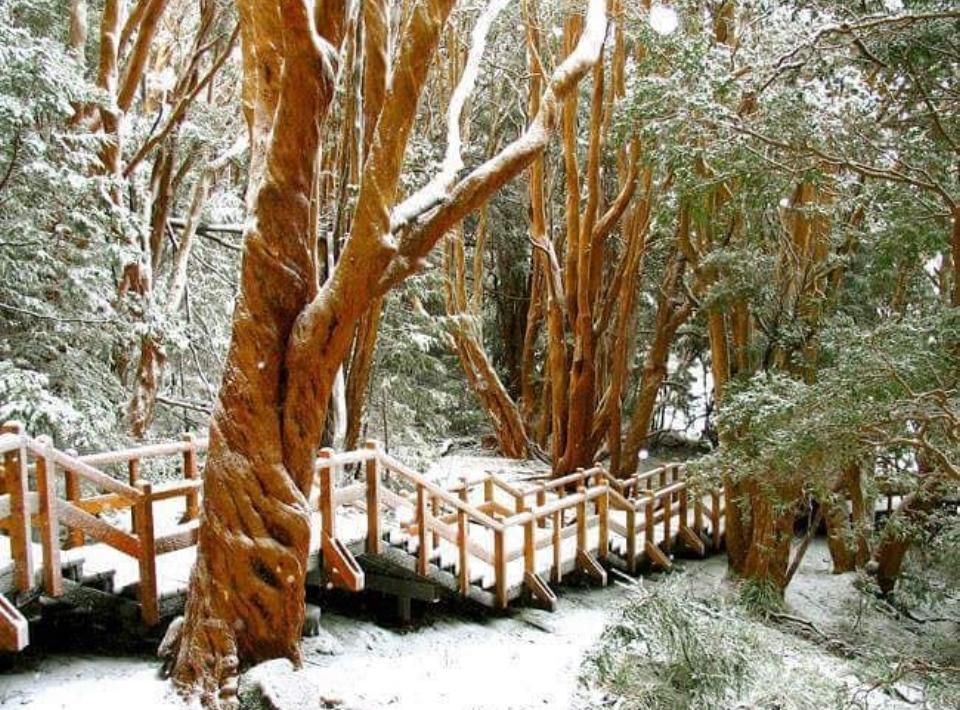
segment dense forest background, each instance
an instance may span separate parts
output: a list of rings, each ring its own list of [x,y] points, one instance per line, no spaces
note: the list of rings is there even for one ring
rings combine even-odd
[[[0,420],[17,419],[63,448],[90,450],[211,430],[202,526],[176,677],[214,690],[243,661],[298,654],[304,604],[261,573],[287,564],[289,584],[301,589],[310,534],[307,507],[319,446],[351,449],[370,437],[417,466],[460,439],[518,459],[538,459],[559,475],[601,461],[613,477],[633,474],[650,453],[689,457],[694,490],[723,489],[727,501],[725,547],[745,599],[760,608],[777,607],[816,530],[825,529],[833,572],[861,571],[864,587],[899,602],[954,594],[960,574],[960,57],[960,10],[952,0],[771,1],[508,0],[282,0],[5,0],[0,9]],[[235,601],[256,584],[268,587],[257,610]],[[874,501],[889,494],[900,506],[877,518]],[[223,620],[223,631],[207,634],[207,618]]]
[[[615,473],[631,472],[646,449],[668,440],[712,452],[699,468],[705,477],[722,478],[755,508],[773,501],[828,500],[842,490],[872,491],[878,480],[942,497],[957,483],[957,355],[960,242],[960,145],[958,11],[952,2],[717,2],[613,2],[602,60],[564,103],[559,135],[518,181],[508,182],[443,238],[414,275],[369,308],[334,386],[324,443],[349,447],[371,435],[415,459],[456,436],[486,437],[509,456],[542,458],[560,472],[602,458]],[[227,0],[70,0],[8,0],[0,8],[0,414],[79,450],[203,430],[215,405],[238,287],[242,240],[260,147],[249,146],[237,10]],[[452,143],[468,168],[494,156],[536,116],[544,80],[576,43],[583,24],[579,3],[528,0],[518,3],[458,2],[442,35],[403,159],[400,203],[391,218],[418,220],[432,175],[446,172]],[[363,3],[350,7],[314,197],[322,270],[331,273],[349,234],[372,124],[363,120],[369,96]],[[411,2],[388,3],[387,35],[396,38],[411,14]],[[849,553],[863,563],[867,546],[861,535]],[[459,91],[466,75],[476,84],[471,93]]]

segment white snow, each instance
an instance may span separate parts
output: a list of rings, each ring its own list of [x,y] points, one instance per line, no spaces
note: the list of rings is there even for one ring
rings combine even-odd
[[[650,9],[649,19],[650,25],[653,30],[659,34],[664,36],[672,34],[677,28],[678,24],[678,17],[676,11],[671,7],[657,4]]]

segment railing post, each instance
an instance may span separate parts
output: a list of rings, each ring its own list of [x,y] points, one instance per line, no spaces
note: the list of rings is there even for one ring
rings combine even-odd
[[[494,557],[495,579],[496,602],[498,608],[504,609],[508,606],[507,585],[507,568],[505,550],[505,542],[504,538],[505,532],[502,528],[494,530]]]
[[[128,460],[128,479],[129,485],[136,487],[140,480],[140,460],[136,458]],[[131,511],[131,526],[134,531],[138,530],[137,511],[135,506]]]
[[[364,447],[368,450],[374,452],[375,456],[367,461],[365,466],[366,476],[367,537],[366,546],[367,553],[373,555],[379,554],[381,542],[380,507],[380,480],[378,443],[374,440],[367,440]]]
[[[64,467],[65,485],[65,496],[68,502],[74,505],[78,504],[82,497],[81,481],[79,476],[74,470]],[[67,544],[68,549],[85,546],[85,535],[81,529],[71,528],[68,533]],[[76,458],[77,454],[76,450],[72,449],[65,450],[66,455],[72,458]]]
[[[607,559],[609,548],[609,522],[608,518],[609,506],[609,488],[602,473],[598,478],[598,484],[605,485],[605,490],[601,496],[596,500],[596,505],[599,522],[598,535],[598,557],[601,561]]]
[[[532,519],[524,524],[524,566],[525,572],[535,573],[535,520]]]
[[[679,501],[678,506],[679,516],[679,529],[688,528],[688,492],[686,486],[679,491],[678,495]]]
[[[542,484],[536,493],[536,506],[539,507],[546,505],[546,489]],[[538,527],[543,528],[546,526],[546,518],[540,518],[538,521]]]
[[[662,498],[663,514],[664,549],[668,552],[672,546],[672,528],[673,506],[673,496],[675,494],[671,492]]]
[[[633,507],[634,501],[629,501],[631,509],[626,512],[626,528],[627,532],[626,549],[628,571],[632,574],[636,572],[636,559],[637,555],[636,546],[636,536],[637,532],[636,527],[636,511]]]
[[[335,538],[335,512],[333,492],[333,477],[332,466],[324,462],[332,457],[333,451],[329,448],[322,448],[318,455],[320,485],[319,504],[322,530],[331,540]]]
[[[458,542],[459,564],[459,581],[460,591],[463,596],[467,596],[469,592],[469,572],[468,551],[469,531],[467,514],[464,510],[458,509]],[[462,486],[459,492],[459,497],[462,502],[466,503],[468,498],[468,491],[466,478],[462,478]]]
[[[494,503],[494,483],[492,477],[488,474],[487,478],[484,481],[484,499],[485,503]],[[492,516],[492,510],[491,513]]]
[[[440,515],[440,499],[436,496],[430,496],[431,504],[431,514],[434,519],[439,519]],[[440,537],[435,528],[432,534],[432,546],[434,550],[440,547]]]
[[[645,506],[645,519],[644,523],[645,543],[652,545],[654,544],[654,512],[654,499],[651,491],[647,491],[647,500]]]
[[[417,485],[416,496],[416,517],[418,525],[418,574],[426,576],[428,570],[429,556],[430,552],[429,545],[430,538],[427,532],[427,520],[426,489],[421,485]]]
[[[557,511],[553,513],[552,522],[553,567],[552,570],[552,581],[557,584],[561,583],[563,573],[562,566],[562,511]]]
[[[668,477],[668,467],[662,467],[659,472],[658,476],[659,482],[659,487],[662,488],[667,485]]]
[[[703,532],[703,505],[701,496],[697,495],[694,500],[694,527],[695,531],[698,536]]]
[[[15,586],[18,591],[27,592],[33,587],[34,568],[32,555],[31,526],[31,511],[28,494],[28,473],[27,450],[22,444],[18,451],[7,452],[4,456],[4,465],[6,489],[10,496],[10,516],[11,524],[9,529],[11,552],[15,566]],[[23,434],[23,424],[11,421],[2,424],[2,432],[19,435]]]
[[[587,552],[587,504],[585,499],[586,489],[582,482],[578,484],[577,493],[583,497],[577,504],[577,552]]]
[[[140,577],[139,592],[143,622],[148,626],[153,626],[159,622],[159,612],[156,567],[156,555],[152,492],[152,484],[147,482],[138,482],[137,487],[143,495],[137,506],[139,510],[137,515],[138,525],[137,533],[140,547],[139,564]]]
[[[556,489],[557,496],[560,500],[566,496],[566,491],[564,486],[561,486]],[[565,523],[564,509],[562,507],[559,512],[559,527],[562,528]]]
[[[43,585],[45,593],[51,597],[60,597],[63,593],[63,585],[60,561],[59,532],[59,525],[56,496],[55,462],[50,454],[52,444],[49,436],[40,436],[37,441],[44,449],[44,454],[36,459],[36,480],[39,496],[39,512],[42,517],[41,530],[41,541],[43,553]]]
[[[195,440],[195,436],[191,433],[187,433],[183,435],[183,440],[187,445],[183,453],[183,460],[184,476],[186,480],[194,481],[200,478]],[[199,491],[195,489],[186,495],[186,508],[182,521],[185,522],[197,519],[199,515]]]

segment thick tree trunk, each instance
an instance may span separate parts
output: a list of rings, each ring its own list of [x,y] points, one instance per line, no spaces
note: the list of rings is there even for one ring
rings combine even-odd
[[[654,336],[644,357],[639,389],[632,414],[620,465],[615,475],[628,476],[637,470],[639,453],[649,435],[654,410],[659,391],[666,377],[669,352],[678,330],[687,320],[692,312],[692,303],[680,294],[685,264],[683,259],[671,254],[664,280],[658,299]],[[689,210],[682,206],[678,219],[678,240],[684,240],[689,232]]]
[[[917,489],[903,498],[899,507],[887,521],[881,533],[880,541],[873,553],[869,569],[876,577],[879,588],[885,594],[892,592],[900,576],[904,559],[911,546],[922,532],[928,514],[937,505],[942,498],[941,492],[943,483],[937,471],[931,471],[921,462],[921,481]]]
[[[210,446],[204,474],[203,517],[181,639],[173,679],[187,691],[199,690],[206,705],[234,705],[239,663],[283,656],[300,661],[298,644],[303,616],[303,589],[310,536],[307,496],[313,467],[289,451],[316,448],[319,430],[303,430],[299,439],[283,429],[281,415],[285,403],[287,346],[297,318],[317,290],[317,264],[311,228],[310,198],[321,123],[333,92],[333,70],[314,38],[303,0],[287,0],[283,5],[283,25],[278,37],[262,26],[257,41],[280,42],[286,59],[281,80],[276,137],[271,141],[264,174],[245,241],[240,296],[234,311],[233,331],[218,402],[210,427]],[[327,398],[316,403],[322,410]]]
[[[799,486],[790,482],[772,485],[746,481],[742,487],[746,494],[749,514],[742,529],[749,530],[748,546],[736,556],[730,555],[730,565],[744,579],[772,585],[775,590],[782,594],[788,582],[788,572],[794,523],[796,514],[794,504],[800,494]],[[729,530],[730,511],[733,504],[727,503],[727,525]]]
[[[250,1],[241,16],[253,24],[243,36],[253,40],[251,51],[283,56],[280,77],[255,62],[258,104],[276,92],[260,83],[280,81],[279,101],[245,239],[241,287],[218,406],[212,418],[204,487],[204,511],[174,678],[186,690],[200,689],[207,705],[235,704],[237,664],[282,655],[299,662],[298,638],[303,617],[303,592],[309,543],[308,493],[314,479],[316,452],[336,371],[350,349],[356,324],[372,302],[419,268],[438,240],[543,152],[556,124],[557,105],[599,58],[606,29],[606,6],[603,0],[590,0],[582,44],[555,72],[542,100],[544,109],[521,137],[459,181],[443,188],[447,199],[414,225],[396,215],[399,178],[420,95],[453,0],[420,0],[412,9],[365,168],[352,227],[337,267],[320,289],[312,206],[322,123],[334,93],[334,65],[343,27],[343,4],[325,2],[317,18],[309,18],[305,0],[281,0],[278,4]],[[320,42],[311,26],[315,20],[319,26]],[[266,115],[259,104],[250,114]]]
[[[834,574],[839,574],[851,571],[856,568],[856,552],[853,542],[853,533],[848,512],[846,508],[845,494],[823,500],[819,502],[823,508],[827,531],[827,542],[832,561]]]

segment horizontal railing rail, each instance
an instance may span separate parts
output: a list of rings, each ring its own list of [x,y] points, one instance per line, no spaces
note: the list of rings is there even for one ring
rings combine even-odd
[[[337,510],[348,505],[366,509],[365,551],[379,554],[387,525],[404,532],[415,545],[416,570],[425,576],[438,556],[455,553],[461,594],[471,594],[473,568],[492,587],[496,605],[505,607],[517,587],[508,588],[508,568],[522,558],[523,584],[540,598],[550,601],[549,587],[538,576],[546,560],[537,563],[538,552],[550,548],[550,581],[559,582],[571,562],[586,573],[605,578],[606,572],[598,563],[608,556],[612,535],[626,538],[622,555],[633,570],[642,551],[659,566],[670,567],[669,558],[657,547],[654,530],[661,528],[666,550],[678,534],[696,547],[709,517],[714,547],[719,545],[719,521],[724,513],[719,490],[692,498],[681,466],[668,465],[619,482],[598,466],[542,481],[514,481],[492,472],[464,478],[450,487],[441,486],[383,451],[377,443],[369,440],[361,450],[342,452],[323,449],[317,458],[315,495],[310,496],[311,507],[319,513],[321,561],[332,580],[354,589],[361,588],[363,573],[337,535]],[[48,437],[30,438],[13,422],[0,433],[0,456],[4,462],[3,491],[0,495],[0,525],[10,536],[17,588],[25,592],[34,586],[31,528],[39,528],[43,560],[41,586],[49,596],[62,595],[59,526],[67,528],[66,548],[99,542],[139,561],[138,591],[144,620],[150,625],[159,619],[157,557],[196,545],[199,531],[199,504],[202,487],[199,456],[209,448],[209,440],[188,435],[178,441],[80,455],[54,447]],[[182,479],[157,482],[143,480],[143,463],[169,457],[182,457]],[[183,498],[187,510],[175,528],[157,535],[154,506],[159,502]],[[129,511],[129,525],[121,518],[100,515],[109,511]]]

